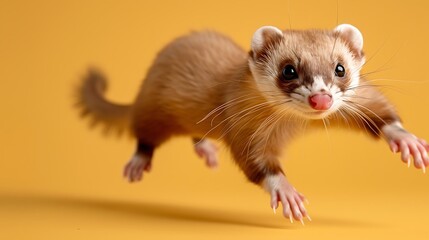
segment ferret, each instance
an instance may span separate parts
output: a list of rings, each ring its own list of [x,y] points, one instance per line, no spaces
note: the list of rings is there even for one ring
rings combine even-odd
[[[119,131],[129,131],[137,140],[136,151],[124,168],[124,175],[130,182],[141,181],[144,171],[150,172],[154,150],[172,136],[187,135],[193,139],[196,153],[205,160],[209,167],[217,166],[217,148],[209,139],[220,139],[229,149],[235,161],[249,181],[263,187],[271,196],[270,204],[275,213],[280,201],[283,207],[283,215],[291,221],[295,220],[303,222],[305,218],[311,220],[304,205],[306,198],[289,183],[279,160],[284,146],[307,127],[324,127],[328,124],[363,131],[377,138],[383,138],[394,152],[400,152],[402,161],[410,166],[412,156],[415,167],[424,170],[429,164],[429,146],[425,140],[418,138],[404,129],[401,124],[401,120],[393,106],[371,82],[363,78],[360,72],[365,63],[362,34],[356,27],[343,23],[332,30],[281,30],[272,26],[261,27],[253,34],[250,51],[246,51],[229,38],[219,33],[211,31],[194,32],[176,39],[161,50],[150,67],[134,102],[128,106],[109,102],[103,95],[107,87],[107,81],[103,74],[91,68],[77,89],[78,103],[83,116],[90,116],[95,123],[99,122]]]

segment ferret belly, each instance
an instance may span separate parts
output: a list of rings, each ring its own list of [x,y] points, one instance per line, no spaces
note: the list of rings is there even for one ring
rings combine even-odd
[[[220,138],[225,118],[222,113],[213,121],[203,121],[199,123],[207,114],[224,103],[227,99],[225,89],[229,89],[230,83],[236,81],[234,72],[247,65],[247,53],[230,39],[220,34],[212,32],[199,32],[177,39],[163,49],[158,55],[148,73],[134,104],[134,110],[133,123],[135,131],[141,131],[148,128],[143,125],[148,125],[158,131],[166,131],[173,135],[184,134],[199,137],[207,136],[213,138]]]

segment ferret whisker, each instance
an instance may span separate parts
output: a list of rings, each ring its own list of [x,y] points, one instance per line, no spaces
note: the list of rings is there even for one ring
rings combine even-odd
[[[289,30],[292,30],[291,18],[290,9],[291,9],[290,5],[290,1],[287,2],[288,7],[287,5],[287,11],[289,23]]]
[[[335,34],[335,38],[332,50],[331,51],[331,59],[333,59],[333,55],[336,45],[336,44],[341,33],[341,29],[340,31],[336,31]]]
[[[382,123],[386,125],[389,124],[385,121],[377,114],[372,110],[365,106],[359,103],[349,100],[344,100],[345,102],[357,105],[359,107],[364,109],[372,114],[376,117],[381,121],[384,122]],[[369,120],[370,119],[368,115]]]
[[[234,102],[239,100],[245,97],[253,95],[251,94],[246,94],[233,99],[217,107],[208,113],[206,116],[196,123],[197,124],[199,124],[204,121],[212,115],[218,111],[224,108],[230,104],[234,103]]]
[[[259,111],[264,110],[271,107],[270,102],[267,102],[267,103],[263,105],[256,108],[251,109],[246,113],[239,117],[230,125],[228,127],[221,135],[218,139],[221,139],[231,131],[236,125],[237,124],[245,117]],[[256,116],[258,116],[261,114],[265,113],[263,111]],[[247,123],[252,120],[250,120],[245,123]]]
[[[201,142],[202,140],[203,139],[207,137],[210,133],[221,125],[232,118],[236,117],[238,115],[250,110],[258,107],[261,106],[266,105],[271,103],[267,102],[263,102],[245,109],[226,118],[213,127],[208,131],[204,134],[200,141],[195,144],[197,144]]]
[[[372,56],[369,57],[361,67],[362,68],[369,62],[371,62],[374,58],[375,60],[375,58],[384,47],[388,41],[387,40],[386,38],[383,42],[376,50],[372,55]]]
[[[361,96],[355,95],[343,95],[342,97],[346,99],[351,99],[349,100],[354,99],[359,99],[370,100],[373,98]]]
[[[385,68],[396,56],[399,53],[400,49],[399,47],[396,52],[382,65],[380,66],[375,70],[368,74],[368,73],[360,75],[360,77],[363,77],[374,73],[386,71],[392,69],[392,67],[386,68]],[[376,51],[376,55],[382,47],[383,47],[386,42],[386,40],[383,45]],[[361,67],[362,68],[365,64],[371,60],[371,57],[369,60],[364,63]]]
[[[262,154],[266,155],[266,149],[269,138],[272,136],[273,129],[276,129],[278,121],[282,119],[283,117],[283,115],[279,114],[277,116],[273,116],[272,120],[268,123],[265,125],[268,125],[267,132],[264,137],[264,142],[262,150]]]
[[[381,89],[384,89],[394,91],[405,95],[409,95],[406,92],[402,91],[403,90],[399,88],[391,85],[373,84],[368,84],[366,85],[361,85],[347,88],[346,90],[351,90],[361,88],[370,88],[377,87]]]
[[[382,65],[377,69],[381,69],[385,67],[393,61],[394,58],[395,60],[396,55],[399,53],[401,48],[399,48],[401,47],[397,48],[393,55]],[[390,69],[392,68],[388,68],[386,69]]]
[[[344,114],[342,109],[340,107],[337,111],[336,115],[341,115],[342,119],[347,123],[348,129],[352,129],[351,128],[350,124],[347,118]]]
[[[206,120],[211,116],[217,112],[220,112],[214,116],[211,121],[211,126],[213,126],[213,124],[214,120],[228,108],[230,107],[249,100],[259,98],[259,96],[252,96],[253,95],[251,94],[245,94],[247,95],[240,96],[225,103],[217,107],[211,111],[203,118],[196,123],[196,124],[200,124],[202,122]],[[271,95],[274,96],[285,96],[277,93],[279,95]],[[244,97],[248,97],[249,98],[246,98]],[[251,96],[251,97],[250,97],[247,96]]]
[[[249,155],[249,150],[252,143],[254,139],[259,132],[260,131],[265,128],[266,125],[269,124],[274,117],[277,113],[276,111],[273,111],[259,126],[256,130],[251,136],[249,139],[249,140],[243,149],[243,150],[247,149],[247,158]]]
[[[232,144],[235,142],[235,138],[240,134],[242,129],[247,126],[250,122],[262,115],[267,113],[263,112],[262,110],[261,112],[248,121],[241,125],[239,129],[237,129],[237,130],[233,137],[231,141],[231,145]],[[225,135],[232,131],[233,128],[236,127],[239,122],[237,119],[229,128],[228,128],[226,132],[224,132],[221,137],[225,137],[223,135]],[[269,107],[268,105],[267,107]]]
[[[233,143],[235,140],[235,139],[244,127],[246,126],[256,118],[256,119],[260,116],[267,113],[264,112],[262,112],[258,114],[251,119],[245,122],[246,123],[241,125],[241,126],[236,132],[231,142]],[[293,101],[291,100],[285,100],[283,101],[275,101],[273,102],[273,106],[267,106],[270,107],[275,107],[283,105],[286,103]],[[235,126],[238,121],[237,120],[234,124],[234,126]],[[232,129],[228,130],[231,131]]]
[[[217,107],[210,112],[202,119],[198,122],[196,123],[198,124],[204,121],[212,115],[218,112],[212,119],[211,122],[211,126],[213,126],[213,123],[216,118],[220,115],[227,109],[240,103],[245,102],[249,100],[259,98],[259,96],[254,96],[243,99],[243,98],[251,95],[252,94],[248,94],[236,98],[225,103]]]
[[[371,71],[359,74],[359,78],[366,78],[364,77],[368,76],[379,73],[384,72],[385,72],[392,69],[393,68],[378,68],[378,69]]]
[[[338,110],[341,114],[345,120],[348,119],[348,115],[351,113],[348,111],[348,107],[347,103],[344,103]]]
[[[337,0],[336,9],[336,26],[340,25],[339,24],[339,0]]]
[[[279,113],[276,120],[272,123],[268,132],[264,138],[265,143],[264,144],[263,153],[265,156],[266,150],[266,148],[268,144],[268,142],[273,133],[277,127],[277,123],[282,119],[283,119],[285,115],[284,113],[288,110],[286,109],[282,109]]]
[[[327,125],[326,120],[328,120],[324,118],[320,119],[322,120],[324,127],[326,133],[328,138],[328,140],[331,144],[330,136]]]
[[[381,130],[373,120],[365,113],[357,107],[355,107],[349,104],[346,105],[351,109],[353,109],[355,113],[362,117],[362,120],[364,120],[367,126],[378,136],[380,136],[379,132],[381,132]],[[379,116],[373,112],[371,111],[374,115],[375,116],[379,118]],[[380,118],[380,119],[383,123],[387,124],[384,120]],[[348,101],[348,103],[356,104],[354,102]],[[375,127],[376,129],[372,128]]]
[[[377,87],[381,88],[385,87],[386,88],[390,88],[388,87],[392,88],[394,86],[389,85],[373,84],[359,84],[361,85],[351,86],[346,88],[345,90],[348,91],[346,90],[351,90],[365,88],[370,88]],[[343,92],[340,90],[335,93],[338,93]]]
[[[429,80],[407,80],[397,79],[381,78],[377,78],[375,79],[367,79],[366,82],[372,82],[383,81],[392,82],[409,83],[428,83],[429,81]]]
[[[378,68],[375,70],[364,73],[360,73],[360,72],[363,68],[365,66],[366,62],[359,67],[354,70],[351,75],[356,75],[354,74],[359,73],[358,76],[360,78],[365,78],[363,77],[378,73],[389,70],[389,68],[386,69]]]
[[[368,125],[368,123],[365,124],[366,120],[357,112],[356,111],[356,110],[349,106],[345,104],[343,107],[346,113],[353,118],[354,122],[356,123],[358,128],[365,130],[366,134],[369,135],[369,133],[365,125]]]
[[[358,118],[356,118],[356,114],[353,109],[351,109],[346,104],[342,106],[342,110],[343,109],[345,114],[351,117],[354,121],[359,129],[363,129],[365,130],[367,134],[369,134],[364,126],[366,126],[365,125],[362,120],[360,116],[358,114]]]
[[[213,123],[217,117],[221,115],[223,113],[229,108],[235,106],[235,105],[243,102],[244,101],[246,101],[257,98],[259,97],[249,97],[251,98],[244,99],[237,102],[232,103],[227,106],[226,106],[218,113],[212,118],[211,123],[210,125],[213,126]],[[243,110],[244,111],[247,109]]]
[[[250,148],[251,145],[254,139],[259,132],[266,127],[266,125],[271,123],[276,114],[279,112],[275,111],[267,117],[258,127],[254,133],[252,134],[247,143],[244,147],[242,153],[240,154],[244,154],[244,152],[247,148],[247,155],[246,159],[248,159],[251,152],[249,152]],[[283,104],[286,102],[281,102],[278,104]],[[290,101],[285,101],[288,102]]]
[[[241,111],[232,115],[232,118],[236,118],[238,117],[233,124],[230,125],[226,131],[226,132],[223,133],[220,138],[225,137],[223,136],[232,129],[236,123],[237,123],[243,118],[255,112],[268,108],[272,107],[272,105],[277,103],[279,101],[269,101],[265,102],[252,106]],[[281,104],[282,104],[289,101],[283,101]],[[224,121],[220,122],[223,123],[223,122]]]
[[[251,136],[244,147],[241,154],[245,154],[243,153],[247,150],[246,160],[249,159],[249,155],[250,147],[254,139],[259,132],[260,131],[261,131],[268,121],[270,121],[277,112],[275,111],[269,115],[258,127],[256,130]]]

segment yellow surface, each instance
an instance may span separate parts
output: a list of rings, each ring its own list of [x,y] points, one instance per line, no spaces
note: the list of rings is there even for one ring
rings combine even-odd
[[[355,24],[365,37],[365,48],[369,61],[363,72],[378,71],[368,77],[377,81],[399,110],[408,129],[420,136],[429,138],[427,93],[429,89],[428,59],[429,55],[429,7],[425,1],[340,1],[337,15],[337,1],[215,1],[20,1],[1,0],[0,12],[0,239],[429,239],[428,176],[414,169],[407,169],[383,142],[376,142],[362,134],[330,130],[329,135],[324,131],[309,132],[290,145],[283,161],[290,181],[310,199],[309,211],[314,221],[304,226],[289,223],[278,214],[274,216],[269,206],[269,197],[259,189],[246,181],[243,175],[232,162],[227,152],[222,150],[220,169],[209,171],[193,152],[190,140],[184,138],[174,139],[156,151],[153,170],[141,183],[130,185],[121,178],[122,167],[134,150],[134,142],[127,139],[103,138],[99,131],[89,131],[86,122],[81,121],[72,107],[72,89],[90,64],[100,67],[110,78],[109,98],[126,103],[133,99],[140,82],[158,50],[174,38],[191,30],[214,29],[229,35],[247,50],[253,31],[262,25],[273,25],[283,28],[333,28],[338,22]]]

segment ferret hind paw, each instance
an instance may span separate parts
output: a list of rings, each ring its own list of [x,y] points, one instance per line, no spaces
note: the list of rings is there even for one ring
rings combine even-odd
[[[151,169],[151,158],[147,156],[139,154],[135,154],[129,161],[125,166],[124,169],[123,174],[125,178],[127,178],[130,183],[135,182],[137,182],[141,180],[143,176],[143,171],[149,172]]]
[[[196,142],[194,146],[195,151],[199,157],[204,158],[206,165],[210,168],[216,168],[218,165],[218,156],[217,158],[218,147],[210,141],[206,139],[203,139],[203,140]]]

